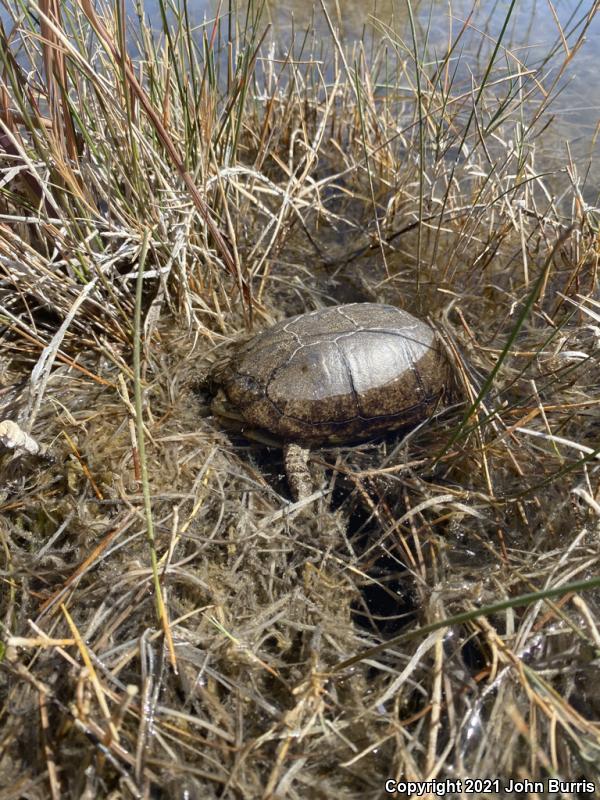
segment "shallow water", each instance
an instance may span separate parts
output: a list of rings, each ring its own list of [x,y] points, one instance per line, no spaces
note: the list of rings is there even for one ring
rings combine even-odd
[[[502,42],[495,58],[497,73],[516,75],[540,66],[554,52],[543,71],[543,84],[547,91],[558,78],[552,93],[557,95],[543,118],[553,122],[536,143],[538,171],[565,171],[570,153],[578,169],[583,195],[588,203],[596,205],[600,179],[600,166],[590,162],[595,151],[595,134],[600,114],[600,83],[596,78],[597,51],[600,46],[600,15],[594,16],[587,31],[585,43],[572,57],[561,76],[558,71],[594,5],[593,0],[556,0],[552,6],[548,0],[515,0],[514,7],[506,0],[473,4],[470,0],[456,0],[452,4],[439,0],[412,0],[413,16],[418,47],[426,62],[432,63],[446,51],[450,37],[454,39],[468,19],[467,31],[456,54],[454,84],[466,92],[481,79],[500,35]],[[267,0],[258,29],[270,26],[263,49],[284,57],[291,49],[304,58],[322,58],[326,65],[332,52],[331,24],[344,47],[350,51],[354,43],[363,41],[365,58],[372,58],[384,29],[396,43],[399,57],[411,59],[413,50],[408,3],[404,0],[325,0],[326,14],[321,3],[311,5],[302,0]],[[214,0],[199,0],[188,4],[187,12],[199,35],[205,24],[211,30],[217,14],[223,31],[235,26],[233,17],[242,28],[246,19],[246,3],[219,3]],[[149,0],[141,5],[144,14],[157,31],[162,27],[159,0]],[[525,118],[543,101],[543,90],[532,95]],[[135,0],[127,0],[126,6],[133,22],[136,16]],[[0,8],[0,20],[8,24],[6,12]],[[174,5],[183,6],[183,0],[169,0]]]
[[[595,15],[586,33],[586,40],[559,78],[558,71],[567,51],[573,47],[586,16],[590,14],[593,3],[568,0],[554,4],[559,26],[550,11],[550,4],[544,0],[517,0],[503,32],[509,10],[510,2],[473,3],[468,0],[457,0],[451,4],[437,0],[414,2],[418,46],[423,51],[426,40],[428,60],[432,61],[447,48],[450,37],[455,38],[468,19],[468,30],[464,37],[455,80],[467,90],[483,76],[494,48],[501,36],[501,46],[493,62],[502,72],[507,66],[512,75],[539,67],[552,51],[557,52],[544,69],[544,86],[548,90],[557,78],[556,98],[544,118],[553,117],[553,123],[538,143],[538,170],[565,170],[568,156],[567,145],[581,174],[588,168],[595,149],[594,135],[600,116],[600,84],[595,77],[600,36],[600,15]],[[372,16],[365,11],[366,5],[358,1],[340,3],[344,10],[336,20],[347,44],[367,33],[367,39],[378,36],[374,15],[394,29],[410,51],[412,44],[407,2],[381,1],[372,3]],[[596,204],[600,182],[600,168],[593,163],[583,190],[587,203]],[[297,20],[307,18],[300,10],[302,3],[286,0],[288,19],[291,10]],[[317,27],[326,35],[322,11],[317,17]],[[280,29],[285,33],[285,15],[279,11]],[[537,108],[543,97],[539,94],[531,100],[533,108]],[[565,184],[549,180],[550,185]]]
[[[502,44],[495,63],[500,66],[508,63],[515,74],[520,62],[521,70],[538,66],[557,45],[558,53],[545,69],[545,87],[549,88],[556,76],[559,63],[575,42],[583,20],[593,9],[593,0],[558,0],[554,3],[555,19],[546,0],[516,0],[502,37]],[[413,13],[420,49],[428,39],[428,57],[432,60],[446,48],[450,31],[455,37],[465,20],[469,19],[469,31],[463,40],[459,78],[470,80],[470,75],[481,78],[490,54],[505,24],[510,5],[506,0],[473,4],[468,0],[456,0],[451,4],[437,0],[413,1]],[[598,123],[600,106],[600,82],[596,80],[597,54],[600,44],[600,15],[595,15],[587,31],[585,42],[572,59],[560,80],[561,91],[552,106],[555,118],[552,142],[566,140],[577,150],[578,160],[590,154],[594,132]],[[325,8],[342,44],[350,47],[354,41],[365,40],[367,58],[380,37],[382,28],[391,29],[408,50],[412,49],[408,3],[391,0],[327,0]],[[288,50],[292,41],[298,46],[308,29],[318,40],[331,41],[329,23],[320,4],[312,5],[302,0],[269,0],[262,19],[271,25],[272,40],[282,53]],[[199,25],[214,18],[218,12],[224,21],[229,15],[227,3],[201,0],[194,4],[193,18]],[[158,0],[144,3],[145,12],[151,20],[160,21]],[[243,18],[245,3],[239,3],[238,20]]]

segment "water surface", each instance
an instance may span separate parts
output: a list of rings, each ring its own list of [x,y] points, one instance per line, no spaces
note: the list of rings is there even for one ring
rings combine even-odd
[[[416,44],[420,59],[433,68],[464,25],[466,30],[454,55],[454,90],[468,91],[482,79],[498,39],[502,39],[495,57],[495,74],[516,76],[543,66],[539,90],[533,93],[523,117],[526,122],[543,101],[544,91],[550,90],[555,99],[544,111],[543,120],[552,124],[536,142],[539,171],[566,170],[572,157],[587,202],[595,204],[600,184],[600,170],[593,161],[600,106],[600,83],[597,79],[597,53],[600,48],[600,16],[592,14],[594,0],[525,0],[473,3],[468,0],[413,0],[411,7],[405,0],[329,0],[311,6],[303,0],[267,0],[256,27],[259,31],[268,30],[262,51],[285,59],[290,50],[294,57],[323,59],[324,76],[330,77],[334,49],[332,31],[348,54],[349,65],[360,54],[367,60],[372,59],[384,32],[388,32],[390,58],[412,59],[413,53],[409,7],[413,13]],[[248,16],[246,3],[219,2],[207,0],[170,0],[165,6],[184,10],[195,26],[199,42],[205,28],[210,32],[218,17],[222,31],[244,27]],[[126,0],[126,8],[134,27],[140,9],[160,37],[162,24],[159,0],[141,2]],[[589,14],[592,18],[583,45],[574,52],[574,46]],[[0,8],[0,19],[8,23],[7,13]],[[566,58],[567,66],[561,71]]]
[[[589,165],[596,148],[595,134],[600,116],[600,82],[596,79],[597,55],[600,48],[600,14],[593,15],[594,0],[558,0],[552,5],[546,0],[518,0],[512,5],[506,1],[475,3],[459,0],[449,3],[442,0],[413,0],[412,7],[419,57],[432,64],[444,54],[450,42],[466,23],[467,28],[456,56],[456,85],[467,90],[482,78],[500,36],[501,45],[495,57],[495,69],[514,75],[542,67],[543,87],[555,96],[543,117],[551,125],[536,145],[545,170],[566,169],[571,156],[582,180],[586,178],[585,199],[595,203],[600,183],[600,169]],[[276,54],[284,57],[289,51],[327,58],[332,52],[332,26],[340,43],[351,53],[354,43],[363,42],[365,58],[372,57],[384,31],[389,31],[401,57],[411,58],[413,47],[408,2],[394,0],[329,0],[312,6],[301,0],[270,0],[265,5],[260,26],[270,25],[268,37]],[[232,4],[202,0],[187,7],[196,24],[210,23],[218,15],[223,25],[229,24],[230,8],[241,26],[246,18],[246,3]],[[158,0],[152,0],[142,6],[149,19],[160,25]],[[582,45],[575,52],[574,47],[589,15],[591,19]],[[532,98],[527,115],[543,101],[543,89]]]

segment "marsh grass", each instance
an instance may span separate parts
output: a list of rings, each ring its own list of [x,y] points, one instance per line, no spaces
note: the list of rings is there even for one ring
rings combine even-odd
[[[470,17],[450,34],[444,53],[430,44],[432,15],[409,5],[408,36],[374,19],[378,38],[345,49],[324,6],[332,43],[327,57],[311,37],[298,35],[282,57],[270,48],[258,6],[232,16],[220,5],[216,19],[195,29],[183,10],[162,4],[162,31],[151,30],[140,9],[137,27],[125,18],[122,6],[45,3],[9,5],[10,24],[0,29],[0,418],[13,420],[47,452],[1,452],[0,797],[383,797],[385,779],[595,777],[600,759],[599,709],[596,689],[599,526],[598,442],[599,324],[597,218],[567,151],[561,175],[545,171],[535,150],[562,80],[583,40],[595,9],[583,9],[539,63],[524,63],[504,42],[512,4],[494,41],[482,35],[483,66],[465,83],[460,61],[475,36]],[[389,301],[428,316],[439,329],[453,365],[454,383],[433,420],[402,437],[313,454],[317,491],[309,503],[289,504],[279,452],[228,434],[203,409],[202,378],[237,336],[304,309],[357,300]]]

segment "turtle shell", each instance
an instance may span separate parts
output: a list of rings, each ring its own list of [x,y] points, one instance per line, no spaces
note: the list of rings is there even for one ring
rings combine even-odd
[[[417,423],[428,415],[441,395],[447,378],[447,365],[434,332],[430,326],[407,312],[392,306],[372,303],[358,303],[331,307],[284,320],[239,346],[217,379],[229,402],[250,426],[261,428],[284,439],[308,443],[338,443],[362,440],[388,430]]]

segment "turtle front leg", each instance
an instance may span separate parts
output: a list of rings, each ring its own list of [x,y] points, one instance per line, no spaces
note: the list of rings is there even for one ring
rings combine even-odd
[[[286,475],[294,500],[298,501],[307,497],[313,492],[314,488],[313,483],[308,466],[309,452],[309,448],[291,442],[284,445],[284,460]]]

